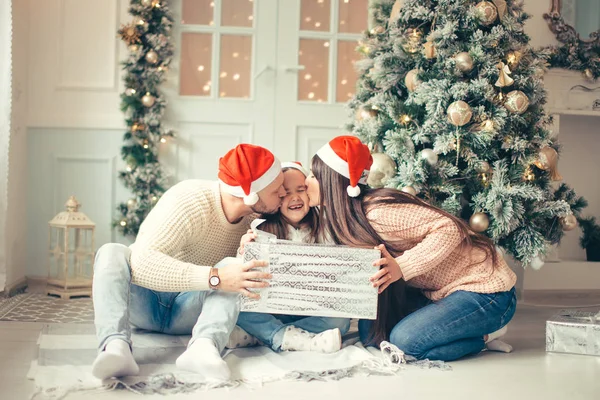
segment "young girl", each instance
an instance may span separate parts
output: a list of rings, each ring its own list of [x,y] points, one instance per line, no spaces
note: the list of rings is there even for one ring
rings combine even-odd
[[[325,353],[332,353],[341,349],[341,336],[349,330],[350,320],[345,318],[303,317],[265,314],[261,313],[242,312],[238,319],[237,325],[245,331],[276,351],[315,351]],[[301,164],[289,162],[282,164],[286,194],[278,213],[264,216],[266,221],[261,224],[259,230],[274,234],[280,239],[309,243],[323,242],[317,232],[318,211],[310,207],[306,191],[305,180],[308,174]],[[244,342],[245,333],[238,330],[233,332],[230,342],[234,348],[239,343]],[[240,244],[240,252],[243,252],[244,245],[257,237],[251,231],[242,237]]]
[[[380,270],[370,278],[374,286],[379,288],[380,295],[377,320],[371,324],[363,323],[359,325],[362,341],[378,344],[383,340],[388,340],[406,353],[417,358],[449,361],[480,352],[494,335],[488,333],[500,330],[512,319],[516,307],[515,276],[487,237],[475,233],[461,220],[408,194],[392,189],[370,189],[365,185],[372,158],[368,149],[357,137],[343,136],[334,139],[318,151],[312,162],[312,173],[306,181],[310,207],[320,206],[319,234],[328,234],[335,243],[354,246],[374,246],[382,251],[383,258],[373,264]],[[430,303],[411,313],[405,297],[407,286],[421,290]]]

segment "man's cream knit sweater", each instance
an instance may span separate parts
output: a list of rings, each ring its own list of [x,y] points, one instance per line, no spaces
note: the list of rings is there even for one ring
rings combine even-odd
[[[131,258],[132,282],[137,285],[158,291],[171,292],[209,290],[208,283],[210,268],[225,257],[235,257],[241,236],[245,234],[254,215],[246,216],[234,225],[228,222],[222,208],[219,186],[217,181],[186,180],[175,185],[164,194],[142,224],[135,242],[131,247],[132,251]]]

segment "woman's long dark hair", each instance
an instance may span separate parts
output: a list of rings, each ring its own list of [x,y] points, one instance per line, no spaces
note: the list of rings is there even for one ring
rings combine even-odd
[[[265,214],[260,217],[266,220],[260,225],[258,229],[276,235],[278,239],[289,240],[289,227],[292,225],[282,213],[279,211],[274,214]],[[310,243],[316,243],[320,242],[318,233],[319,231],[319,215],[317,209],[314,207],[310,207],[309,211],[305,217],[300,221],[299,225],[309,228],[310,232],[308,238]],[[283,168],[282,170],[283,174],[293,168]]]
[[[361,194],[354,198],[347,195],[348,179],[334,171],[315,155],[312,161],[312,171],[319,184],[320,195],[319,236],[329,235],[335,243],[358,247],[373,247],[383,243],[394,258],[400,255],[407,249],[396,243],[383,240],[366,217],[366,211],[374,207],[392,204],[415,204],[437,212],[453,221],[464,237],[463,248],[479,248],[485,252],[486,258],[477,262],[482,262],[491,257],[495,265],[497,261],[497,253],[491,240],[470,230],[464,221],[442,210],[428,204],[418,198],[394,189],[372,189],[360,184]],[[418,293],[413,288],[409,288],[404,280],[401,279],[391,284],[379,297],[378,308],[378,318],[372,326],[369,339],[370,344],[378,344],[384,340],[388,340],[392,328],[403,318],[416,308],[415,300]]]

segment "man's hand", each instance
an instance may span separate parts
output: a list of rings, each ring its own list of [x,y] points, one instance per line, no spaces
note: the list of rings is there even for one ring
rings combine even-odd
[[[252,229],[249,229],[246,234],[242,236],[240,242],[240,246],[238,250],[238,253],[242,255],[244,254],[244,247],[246,243],[253,242],[256,238],[258,236],[254,233]]]
[[[269,264],[265,261],[261,261],[255,260],[244,263],[240,263],[230,264],[224,267],[218,269],[220,281],[219,289],[228,292],[237,292],[254,299],[259,299],[260,295],[249,291],[248,289],[263,288],[268,287],[270,283],[258,280],[272,279],[272,275],[266,272],[252,271],[252,269],[257,268],[264,267]]]

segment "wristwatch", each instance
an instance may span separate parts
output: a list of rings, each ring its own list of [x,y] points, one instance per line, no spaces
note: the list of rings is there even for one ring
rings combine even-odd
[[[209,285],[212,290],[217,290],[219,285],[221,281],[218,274],[218,269],[214,268],[210,269],[209,281]]]

